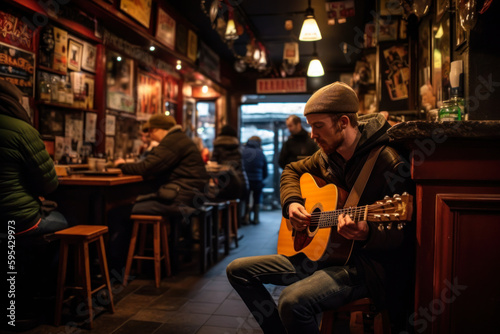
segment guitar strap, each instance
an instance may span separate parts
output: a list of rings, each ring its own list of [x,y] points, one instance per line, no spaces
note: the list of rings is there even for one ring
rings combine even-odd
[[[372,149],[353,187],[350,192],[348,197],[345,203],[344,208],[354,207],[357,206],[360,197],[363,192],[370,175],[372,171],[376,161],[380,153],[385,147],[385,145]]]

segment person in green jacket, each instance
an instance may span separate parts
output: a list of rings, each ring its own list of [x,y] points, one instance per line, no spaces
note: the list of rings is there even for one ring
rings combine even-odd
[[[15,85],[0,79],[0,159],[1,163],[0,184],[0,215],[4,228],[3,232],[8,234],[11,230],[15,231],[16,239],[24,237],[44,234],[67,228],[67,221],[59,212],[55,211],[44,213],[42,206],[43,197],[54,191],[58,185],[58,181],[53,162],[48,153],[38,131],[32,126],[31,121],[26,111],[21,104],[22,93]]]

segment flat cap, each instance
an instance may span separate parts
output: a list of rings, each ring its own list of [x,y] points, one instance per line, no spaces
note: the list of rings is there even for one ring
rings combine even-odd
[[[156,114],[152,116],[151,116],[148,121],[144,124],[143,129],[143,131],[148,131],[152,128],[156,128],[168,130],[170,129],[177,124],[174,117],[161,114]]]
[[[307,102],[304,109],[304,116],[315,113],[356,113],[359,109],[359,101],[356,92],[351,87],[344,83],[340,82],[335,82],[321,88],[312,95]]]

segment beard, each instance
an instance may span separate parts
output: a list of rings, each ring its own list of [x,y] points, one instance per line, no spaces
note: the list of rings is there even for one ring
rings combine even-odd
[[[328,141],[323,139],[317,140],[315,140],[318,145],[325,154],[329,155],[335,152],[344,142],[344,136],[341,134],[342,130],[339,123],[337,126],[332,126],[333,129],[332,134],[331,140]]]

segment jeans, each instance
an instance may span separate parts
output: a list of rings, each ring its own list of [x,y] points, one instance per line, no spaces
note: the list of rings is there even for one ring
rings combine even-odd
[[[337,308],[354,300],[368,296],[368,292],[362,277],[353,265],[323,267],[320,263],[309,260],[304,254],[300,253],[290,257],[279,255],[270,255],[249,257],[237,259],[230,263],[227,268],[227,274],[229,281],[245,303],[265,333],[273,334],[280,333],[319,333],[317,315],[326,310]],[[285,286],[279,298],[277,306],[264,284],[271,284]]]
[[[68,223],[65,218],[60,212],[56,211],[51,211],[46,217],[42,218],[40,222],[36,228],[27,232],[23,234],[22,233],[22,237],[33,236],[37,236],[58,231],[64,229],[68,227]]]

